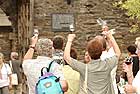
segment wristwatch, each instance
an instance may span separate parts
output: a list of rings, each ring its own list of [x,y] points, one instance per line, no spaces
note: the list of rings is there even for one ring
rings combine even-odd
[[[29,48],[35,49],[35,46],[31,45],[30,44]]]

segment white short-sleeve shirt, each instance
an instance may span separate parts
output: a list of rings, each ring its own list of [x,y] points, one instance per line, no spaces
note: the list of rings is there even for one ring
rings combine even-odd
[[[48,67],[50,63],[52,60],[51,58],[42,56],[38,56],[37,59],[32,59],[24,60],[22,65],[24,72],[25,76],[26,74],[27,80],[27,81],[29,89],[29,94],[35,94],[35,88],[36,84],[39,79],[39,78],[41,75],[41,69],[44,67]],[[61,66],[57,63],[52,63],[50,70],[56,77],[60,77],[60,80],[65,80],[64,77],[64,75],[63,75]]]
[[[0,70],[2,75],[2,79],[0,79],[0,87],[8,86],[9,84],[8,75],[12,74],[10,66],[7,64],[3,64],[2,69]]]

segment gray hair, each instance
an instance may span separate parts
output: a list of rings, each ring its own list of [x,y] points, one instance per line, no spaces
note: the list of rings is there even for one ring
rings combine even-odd
[[[46,38],[42,38],[40,39],[39,39],[36,45],[37,52],[39,56],[45,56],[52,57],[52,53],[53,49],[52,51],[53,43],[50,39]]]
[[[16,52],[11,52],[11,58],[14,59],[18,59],[18,53]]]
[[[135,43],[138,49],[140,49],[140,37],[137,37]]]

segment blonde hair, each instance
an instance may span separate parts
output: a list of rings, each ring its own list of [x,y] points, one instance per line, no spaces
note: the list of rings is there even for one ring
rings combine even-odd
[[[4,57],[3,53],[0,53],[0,56],[3,60],[4,62]]]

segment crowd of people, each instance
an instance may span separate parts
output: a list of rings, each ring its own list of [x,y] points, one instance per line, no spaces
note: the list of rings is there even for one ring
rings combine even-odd
[[[18,59],[18,53],[16,52],[11,52],[10,58],[12,59],[7,62],[4,61],[4,56],[1,52],[0,55],[0,94],[22,94],[22,64],[21,66],[22,62],[19,60]]]
[[[22,78],[22,69],[27,79],[28,93],[26,94],[36,94],[36,84],[38,81],[41,74],[41,69],[44,67],[49,67],[50,62],[52,62],[52,66],[51,66],[50,70],[59,80],[63,93],[64,94],[122,94],[122,90],[120,90],[119,86],[119,82],[116,82],[116,72],[118,65],[119,59],[121,55],[120,49],[116,41],[111,32],[108,32],[108,27],[104,27],[101,37],[101,35],[96,36],[89,41],[88,42],[85,51],[85,55],[84,59],[79,61],[77,58],[78,57],[76,48],[71,47],[76,36],[76,34],[69,34],[67,38],[66,46],[64,46],[64,37],[57,35],[52,40],[47,38],[42,38],[38,39],[38,36],[33,36],[31,39],[31,43],[28,50],[23,59],[23,62],[18,59],[18,52],[11,52],[11,59],[6,64],[4,60],[4,55],[0,52],[0,94],[24,94],[22,89],[23,85]],[[140,38],[136,38],[135,45],[131,45],[127,47],[128,52],[129,56],[128,55],[128,60],[124,60],[123,65],[123,70],[122,70],[125,74],[119,77],[128,83],[123,85],[123,94],[140,94],[140,67],[139,63],[140,59]],[[33,58],[36,49],[37,57]]]

